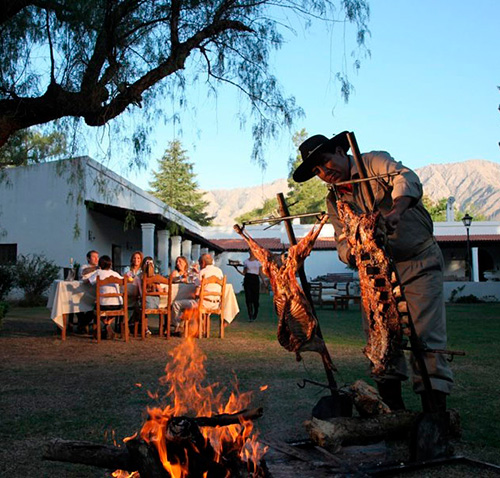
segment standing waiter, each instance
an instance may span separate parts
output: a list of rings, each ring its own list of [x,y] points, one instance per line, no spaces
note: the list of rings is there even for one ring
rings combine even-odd
[[[239,269],[235,269],[244,276],[243,284],[245,295],[245,299],[249,322],[253,322],[257,317],[259,309],[260,297],[260,278],[262,275],[261,264],[255,256],[252,250],[249,250],[249,257],[243,262],[243,273]]]
[[[446,323],[443,290],[443,260],[441,252],[433,236],[433,222],[422,202],[422,186],[418,177],[413,171],[396,161],[386,152],[373,151],[360,156],[369,177],[382,176],[369,182],[374,195],[374,207],[379,210],[385,221],[389,249],[397,269],[417,334],[427,347],[433,349],[446,349]],[[352,156],[347,154],[350,148],[346,131],[329,139],[322,135],[311,136],[299,146],[302,162],[292,175],[295,182],[304,182],[316,176],[327,183],[334,184],[345,181],[359,179],[359,174]],[[451,391],[453,383],[452,373],[445,358],[441,354],[423,353],[432,386],[431,398],[426,391],[413,353],[410,358],[414,391],[420,394],[424,411],[431,411],[432,403],[436,403],[439,410],[446,411],[446,397]],[[407,379],[406,363],[401,350],[399,354],[389,365],[384,375],[374,377],[383,400],[394,410],[404,409],[401,391],[401,381]],[[346,263],[354,263],[338,214],[335,194],[331,191],[327,197],[327,205],[334,228],[339,258]],[[367,213],[361,187],[356,182],[336,189],[340,201],[347,202],[356,213]],[[391,173],[400,173],[393,176],[386,176]]]

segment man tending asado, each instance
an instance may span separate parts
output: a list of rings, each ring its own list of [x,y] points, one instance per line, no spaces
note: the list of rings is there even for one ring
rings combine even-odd
[[[396,161],[387,152],[373,151],[360,156],[369,177],[380,176],[370,182],[374,195],[375,207],[385,219],[388,247],[401,280],[409,310],[418,336],[431,349],[446,349],[446,325],[443,290],[443,260],[441,252],[433,236],[433,222],[422,203],[422,186],[418,177],[413,171]],[[326,183],[335,184],[360,178],[353,156],[347,154],[350,148],[346,131],[329,139],[322,135],[311,136],[298,147],[303,161],[293,174],[293,179],[298,182],[304,182],[316,176]],[[421,395],[423,410],[429,411],[432,403],[437,404],[439,410],[446,410],[446,397],[451,391],[453,383],[452,374],[444,355],[427,353],[424,356],[432,387],[431,398],[425,391],[424,385],[414,357],[410,358],[414,391]],[[346,202],[357,213],[367,213],[361,185],[356,182],[337,188],[336,196],[332,190],[327,197],[327,206],[334,229],[339,258],[346,263],[352,263],[349,246],[343,233],[343,225],[340,221],[336,201]],[[393,410],[404,408],[401,392],[401,381],[407,379],[406,364],[402,351],[384,374],[374,377],[382,398]],[[387,176],[392,173],[400,173],[393,176]]]

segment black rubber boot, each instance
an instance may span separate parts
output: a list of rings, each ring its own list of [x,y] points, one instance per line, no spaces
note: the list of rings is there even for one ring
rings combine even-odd
[[[393,411],[404,410],[406,409],[402,398],[401,381],[394,379],[387,379],[377,383],[378,391],[382,399],[389,407]]]
[[[428,392],[424,392],[420,394],[421,398],[422,406],[422,410],[425,412],[434,412],[432,411],[441,412],[445,412],[447,406],[446,402],[447,394],[441,391],[437,390],[431,390],[431,398]],[[432,402],[434,402],[435,408],[437,409],[433,410]]]

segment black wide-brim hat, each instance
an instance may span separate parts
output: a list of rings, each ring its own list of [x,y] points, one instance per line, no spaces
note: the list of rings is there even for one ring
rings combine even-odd
[[[347,130],[334,136],[330,139],[322,135],[315,135],[307,139],[298,147],[303,161],[293,173],[293,179],[297,182],[304,182],[314,177],[313,168],[319,164],[321,153],[330,152],[335,153],[337,146],[341,147],[346,154],[350,147],[347,135]]]

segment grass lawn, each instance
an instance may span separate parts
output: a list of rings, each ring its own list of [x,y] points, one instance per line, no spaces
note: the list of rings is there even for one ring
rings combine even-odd
[[[0,399],[1,428],[0,477],[97,477],[110,476],[105,471],[89,467],[41,461],[43,443],[53,438],[112,443],[132,434],[142,426],[147,406],[157,404],[146,392],[162,391],[159,384],[170,350],[180,343],[179,337],[168,341],[154,336],[144,341],[134,339],[128,344],[118,341],[105,341],[98,345],[83,337],[71,336],[63,343],[57,336],[47,308],[13,308],[6,317],[0,335],[1,390]],[[196,341],[206,355],[207,379],[231,390],[235,375],[242,391],[255,391],[253,405],[264,407],[264,415],[257,423],[262,435],[272,434],[284,440],[306,437],[302,424],[310,415],[312,407],[325,392],[313,385],[301,390],[296,384],[304,378],[326,382],[319,355],[305,353],[303,362],[296,362],[294,355],[281,348],[276,339],[276,321],[269,296],[261,296],[261,311],[256,322],[248,323],[242,312],[226,330],[226,338]],[[466,304],[447,307],[449,348],[466,351],[466,357],[457,357],[452,364],[456,382],[454,392],[449,399],[449,407],[458,409],[462,418],[463,436],[455,452],[474,458],[500,464],[500,406],[497,377],[499,368],[500,304]],[[341,385],[362,378],[369,382],[367,362],[361,352],[364,345],[359,308],[355,306],[348,311],[319,310],[319,317],[324,336],[339,372],[336,379]],[[415,410],[419,408],[419,399],[412,393],[410,384],[404,384],[406,406]],[[239,296],[240,309],[244,310],[243,297]],[[260,393],[261,385],[268,385],[268,389]]]

